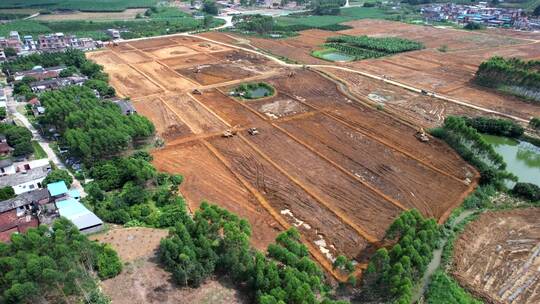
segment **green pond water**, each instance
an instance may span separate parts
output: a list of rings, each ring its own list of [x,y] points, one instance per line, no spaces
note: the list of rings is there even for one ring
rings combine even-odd
[[[527,142],[515,140],[510,138],[483,134],[482,137],[493,146],[496,152],[502,156],[507,164],[507,170],[517,176],[520,182],[526,182],[535,184],[540,186],[540,148],[533,145]]]
[[[327,52],[329,53],[324,53],[320,55],[323,58],[327,60],[334,61],[350,61],[354,60],[354,57],[342,53],[336,52]]]
[[[249,93],[252,98],[259,98],[271,95],[271,91],[268,88],[264,87],[256,87],[258,88],[249,90]]]

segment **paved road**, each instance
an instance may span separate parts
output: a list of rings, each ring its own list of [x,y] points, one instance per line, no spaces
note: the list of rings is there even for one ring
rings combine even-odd
[[[42,137],[39,133],[30,122],[25,115],[22,114],[17,111],[17,103],[12,95],[12,89],[6,86],[5,91],[7,99],[7,109],[10,114],[14,117],[14,119],[22,123],[27,129],[31,131],[34,140],[36,140],[46,153],[48,160],[55,164],[58,168],[62,169],[66,169],[65,165],[62,162],[50,146],[48,141]],[[73,180],[71,187],[77,189],[80,193],[81,197],[85,197],[87,195],[79,181],[68,171],[71,176],[72,176]]]

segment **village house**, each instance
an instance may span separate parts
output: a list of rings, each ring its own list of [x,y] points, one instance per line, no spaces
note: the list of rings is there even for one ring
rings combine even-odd
[[[17,195],[37,189],[42,187],[42,182],[50,171],[50,166],[46,165],[41,167],[33,168],[29,170],[20,172],[13,174],[2,176],[0,178],[0,188],[2,187],[11,186],[14,190]]]
[[[17,173],[16,172],[16,168],[13,163],[10,159],[3,159],[5,160],[0,160],[0,176],[8,175]]]
[[[9,37],[0,37],[0,49],[12,48],[19,52],[22,50],[22,44],[20,38],[20,37],[17,31],[11,31]]]
[[[70,76],[72,77],[50,79],[38,81],[34,82],[29,85],[31,89],[34,93],[41,93],[47,91],[58,89],[62,88],[67,86],[74,85],[82,86],[88,78],[79,76]]]
[[[14,78],[15,81],[19,81],[23,79],[25,77],[32,77],[38,80],[43,80],[49,78],[55,78],[59,76],[60,72],[66,68],[65,66],[59,66],[44,68],[41,66],[36,66],[30,70],[17,72],[15,73]]]
[[[11,234],[16,233],[22,233],[33,227],[37,227],[41,223],[50,223],[59,216],[56,206],[51,200],[49,193],[46,189],[38,189],[21,194],[14,198],[0,202],[0,241],[5,242],[9,242]]]

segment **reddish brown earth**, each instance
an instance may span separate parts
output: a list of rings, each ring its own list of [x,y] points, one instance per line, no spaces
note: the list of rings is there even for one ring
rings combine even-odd
[[[540,303],[540,221],[540,208],[530,208],[507,211],[489,212],[482,215],[476,220],[468,225],[455,244],[452,273],[458,279],[459,283],[478,296],[490,303]]]
[[[166,140],[166,146],[153,152],[155,166],[162,171],[184,174],[185,181],[180,188],[192,212],[205,200],[226,208],[249,220],[253,228],[252,243],[262,250],[272,241],[278,232],[292,226],[298,227],[313,256],[331,273],[331,259],[341,253],[363,263],[379,244],[388,226],[403,209],[417,208],[425,215],[444,221],[450,212],[475,185],[475,171],[443,143],[435,139],[423,144],[414,137],[417,128],[375,109],[348,93],[333,80],[310,70],[284,68],[264,57],[192,38],[176,36],[162,41],[129,42],[129,51],[124,44],[107,51],[93,53],[89,56],[111,72],[112,83],[121,94],[133,94],[135,108],[154,122],[158,135]],[[243,100],[228,96],[231,89],[246,81],[263,81],[275,86],[276,95],[258,100]],[[325,33],[320,30],[303,33],[305,40],[297,39],[292,45],[317,43]],[[222,132],[231,128],[237,130],[236,137],[222,138]],[[257,127],[261,134],[254,136],[248,135],[247,128]],[[135,57],[124,61],[121,57],[129,53]],[[124,83],[128,76],[141,81]],[[234,39],[228,36],[222,40]]]
[[[116,277],[106,280],[101,283],[103,291],[115,304],[162,304],[184,303],[203,304],[209,303],[228,304],[234,304],[249,303],[248,299],[242,295],[228,282],[211,279],[202,284],[200,288],[180,288],[172,282],[171,274],[159,266],[156,255],[160,240],[168,234],[167,230],[144,228],[114,228],[102,234],[95,235],[90,238],[110,245],[116,250],[124,264],[122,272]]]

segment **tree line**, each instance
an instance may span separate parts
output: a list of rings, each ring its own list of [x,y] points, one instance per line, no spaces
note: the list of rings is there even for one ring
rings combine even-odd
[[[23,156],[21,157],[26,157],[32,154],[34,150],[31,143],[32,139],[32,134],[29,130],[24,127],[18,126],[11,124],[4,123],[0,123],[0,134],[4,134],[6,137],[7,144],[14,149],[12,155],[16,157]]]
[[[468,126],[466,121],[463,117],[451,116],[447,116],[442,127],[431,129],[430,133],[434,136],[444,140],[465,160],[477,168],[481,175],[480,184],[493,184],[499,189],[505,189],[505,180],[514,180],[518,179],[512,174],[506,171],[506,164],[501,156],[497,154],[491,145],[482,138],[475,128]]]
[[[439,227],[433,218],[425,219],[415,208],[401,213],[399,217],[392,223],[386,233],[385,240],[394,243],[390,250],[385,247],[378,249],[372,258],[364,275],[364,289],[363,300],[407,304],[411,302],[412,294],[415,283],[424,273],[432,257],[432,252],[438,245],[440,234]]]
[[[294,228],[279,234],[274,244],[269,245],[266,255],[250,247],[249,242],[251,231],[249,223],[224,209],[204,202],[191,218],[184,211],[176,216],[181,219],[170,231],[169,236],[161,241],[159,252],[160,261],[167,270],[171,272],[176,283],[182,286],[197,287],[212,275],[228,276],[237,286],[244,286],[256,303],[269,304],[323,303],[328,304],[346,302],[329,300],[325,293],[329,290],[324,283],[324,275],[315,262],[310,259],[307,247],[301,243],[299,232]]]
[[[52,229],[43,225],[37,228],[31,228],[24,234],[12,234],[10,244],[0,243],[0,303],[70,303],[74,300],[90,303],[109,303],[108,299],[99,292],[97,278],[104,279],[116,276],[122,270],[122,265],[115,251],[107,245],[102,245],[88,240],[84,235],[80,234],[77,228],[64,217],[53,224]]]

